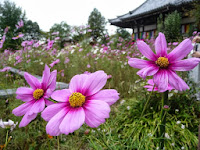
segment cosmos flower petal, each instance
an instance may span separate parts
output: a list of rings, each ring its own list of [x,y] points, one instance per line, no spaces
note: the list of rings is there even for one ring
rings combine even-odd
[[[168,90],[168,71],[164,69],[160,70],[154,75],[153,80],[155,84],[158,89],[159,92],[163,92],[167,90]]]
[[[27,113],[23,116],[23,117],[19,125],[19,127],[23,127],[27,125],[33,120],[36,118],[37,114],[34,113],[30,115]]]
[[[86,99],[91,100],[100,100],[105,102],[109,104],[110,105],[114,104],[119,98],[119,94],[116,90],[112,89],[104,89],[106,90],[102,90],[91,96]]]
[[[48,121],[54,116],[62,109],[66,107],[66,103],[61,103],[63,102],[59,103],[55,103],[51,105],[50,105],[46,108],[45,109],[41,114],[42,118],[46,121]]]
[[[190,59],[180,60],[175,62],[170,65],[170,69],[176,71],[189,71],[191,70],[199,64],[200,60],[199,58],[188,58]]]
[[[33,94],[34,90],[30,88],[26,87],[21,87],[17,89],[16,94],[17,94],[16,98],[19,99],[20,99],[25,102],[30,101],[34,99],[33,96]]]
[[[137,41],[137,44],[138,48],[143,55],[150,60],[155,61],[157,60],[157,58],[155,54],[153,52],[149,46],[150,45],[148,45],[143,41],[139,40],[141,41]]]
[[[89,74],[87,79],[86,80],[84,84],[84,90],[82,92],[85,96],[89,96],[94,94],[101,90],[105,85],[107,81],[107,74],[103,71],[96,71],[96,72]]]
[[[128,64],[132,67],[140,69],[142,69],[146,67],[150,64],[152,64],[152,62],[150,61],[145,60],[136,58],[130,58],[128,62]]]
[[[35,101],[35,102],[31,108],[28,113],[30,114],[28,115],[32,115],[33,113],[37,113],[36,114],[44,110],[45,106],[45,100],[43,98],[39,98],[41,99]]]
[[[149,65],[149,66],[142,69],[137,72],[137,74],[141,77],[145,79],[147,76],[151,76],[157,73],[159,69],[159,67],[158,66],[154,64],[155,65]]]
[[[31,87],[32,88],[35,90],[36,89],[41,89],[41,84],[37,78],[33,76],[26,72],[24,74],[24,78],[25,78],[27,82]]]
[[[76,130],[80,128],[83,124],[85,120],[85,113],[83,108],[81,107],[77,108],[75,108],[69,109],[71,110],[67,113],[59,127],[59,128],[61,132],[62,133],[66,134],[66,135],[70,133],[72,133]]]
[[[12,113],[16,116],[22,116],[28,112],[34,103],[36,101],[32,100],[34,101],[30,101],[23,104],[19,106],[14,109],[13,109]]]
[[[84,83],[88,77],[88,75],[84,74],[80,74],[82,75],[75,75],[71,80],[69,84],[69,89],[70,89],[72,93],[77,92],[83,93],[82,92],[82,91]]]
[[[52,90],[53,92],[56,88],[56,80],[57,74],[57,70],[53,70],[55,71],[52,71],[50,75],[48,84],[47,88]]]
[[[167,43],[165,37],[165,35],[164,34],[160,32],[158,36],[155,41],[155,50],[158,57],[162,57],[167,55]]]
[[[184,82],[186,81],[184,81],[174,72],[169,70],[168,73],[169,71],[168,75],[169,79],[169,83],[173,88],[177,90],[182,91],[189,89],[188,85]]]
[[[61,134],[59,127],[64,118],[68,112],[69,110],[69,108],[65,107],[66,108],[62,108],[55,116],[51,118],[49,122],[48,122],[46,126],[46,130],[47,134],[51,135],[52,136],[57,136]]]
[[[101,124],[105,122],[105,118],[109,118],[110,109],[109,105],[106,102],[98,100],[87,100],[87,101],[84,106],[85,113],[86,117],[85,115],[85,121],[88,126],[93,127],[91,128],[97,127]]]
[[[172,62],[180,60],[187,56],[189,52],[193,49],[192,43],[190,39],[186,39],[180,43],[173,51],[168,54],[168,58],[169,62]]]
[[[45,64],[45,68],[43,72],[42,81],[42,86],[45,90],[47,88],[49,80],[50,74],[50,68],[46,65]]]
[[[62,90],[57,90],[52,93],[51,98],[59,102],[67,102],[69,99],[70,94],[71,96],[71,91],[68,89],[64,89]]]

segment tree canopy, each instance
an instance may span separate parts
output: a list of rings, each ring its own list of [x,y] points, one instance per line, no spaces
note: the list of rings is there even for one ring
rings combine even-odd
[[[96,8],[94,8],[90,15],[88,19],[88,25],[89,25],[91,30],[90,34],[94,41],[96,41],[100,38],[101,39],[104,37],[106,29],[105,30],[106,21],[105,19],[101,14]]]

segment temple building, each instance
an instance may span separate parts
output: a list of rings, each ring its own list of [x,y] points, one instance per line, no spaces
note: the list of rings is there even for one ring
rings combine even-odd
[[[157,26],[157,19],[161,13],[164,16],[176,10],[182,13],[181,27],[180,31],[184,34],[190,33],[189,32],[192,27],[192,25],[195,21],[195,19],[188,16],[187,13],[183,13],[186,12],[192,9],[192,2],[196,0],[146,0],[145,2],[135,9],[129,12],[114,19],[109,19],[110,25],[114,25],[118,27],[127,28],[133,29],[133,38],[136,39],[150,38],[154,36],[156,32]]]

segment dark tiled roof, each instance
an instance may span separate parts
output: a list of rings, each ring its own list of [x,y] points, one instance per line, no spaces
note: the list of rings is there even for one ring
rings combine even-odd
[[[195,0],[146,0],[144,3],[132,11],[129,12],[129,13],[119,16],[118,17],[114,19],[110,19],[109,22],[112,24],[114,24],[122,22],[122,21],[127,19],[136,17],[140,15],[146,14],[168,6],[176,6],[181,5],[185,3],[188,3]]]

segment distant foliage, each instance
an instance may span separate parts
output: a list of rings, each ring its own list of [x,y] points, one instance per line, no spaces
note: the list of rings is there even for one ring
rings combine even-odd
[[[168,42],[172,42],[177,41],[180,39],[181,35],[181,15],[176,11],[175,11],[170,14],[168,14],[165,18],[163,22],[163,16],[161,13],[157,20],[157,26],[158,32],[156,33],[162,32],[164,33]]]
[[[6,40],[4,46],[4,48],[9,48],[16,49],[17,45],[20,45],[21,43],[21,41],[19,39],[14,41],[13,39],[12,41],[12,37],[17,35],[16,26],[15,26],[20,19],[24,20],[25,18],[25,13],[22,12],[21,8],[16,6],[16,4],[8,1],[4,1],[4,2],[0,7],[0,35],[2,38],[4,30],[8,25],[9,27],[9,31],[6,36]]]
[[[65,22],[63,21],[59,24],[55,23],[50,29],[50,33],[52,34],[54,32],[58,32],[58,35],[55,36],[60,37],[60,40],[59,45],[62,49],[64,47],[64,43],[65,41],[70,39],[70,33],[71,29],[70,25],[69,25]]]
[[[127,30],[122,28],[118,28],[116,31],[116,33],[118,37],[121,37],[125,40],[129,40],[127,41],[131,40],[131,35]]]
[[[164,25],[163,16],[161,13],[157,19],[157,34],[160,32],[164,32]]]
[[[31,20],[27,20],[26,17],[25,12],[22,12],[22,10],[19,6],[18,8],[15,3],[8,1],[4,1],[4,3],[2,4],[0,4],[0,40],[3,37],[5,28],[9,27],[8,28],[8,33],[7,31],[5,40],[6,39],[3,46],[4,49],[11,49],[15,50],[19,48],[21,45],[22,39],[25,40],[39,40],[40,38],[41,33],[40,28],[37,22],[32,22]],[[21,38],[14,40],[11,38],[15,37],[21,33],[24,34],[23,38]],[[19,21],[22,21],[23,22],[23,26],[19,28],[18,29],[16,25],[17,25]]]
[[[31,39],[35,40],[39,40],[41,37],[41,33],[40,28],[37,22],[32,22],[31,20],[27,20],[26,22],[25,20],[24,27],[25,36],[24,34],[24,40],[33,40]]]
[[[192,17],[196,18],[195,19],[195,24],[197,28],[198,32],[200,29],[200,5],[199,0],[196,0],[193,4],[194,9],[192,9],[190,13]]]
[[[94,9],[91,13],[88,19],[88,25],[89,25],[91,30],[93,30],[90,33],[91,37],[92,35],[93,41],[97,41],[98,39],[102,39],[104,38],[106,29],[105,30],[106,21],[105,19],[101,14],[95,7]]]
[[[181,26],[181,18],[180,14],[176,11],[174,11],[174,12],[168,15],[167,16],[164,22],[164,32],[166,37],[168,41],[177,41],[181,36],[181,30],[180,32]]]

